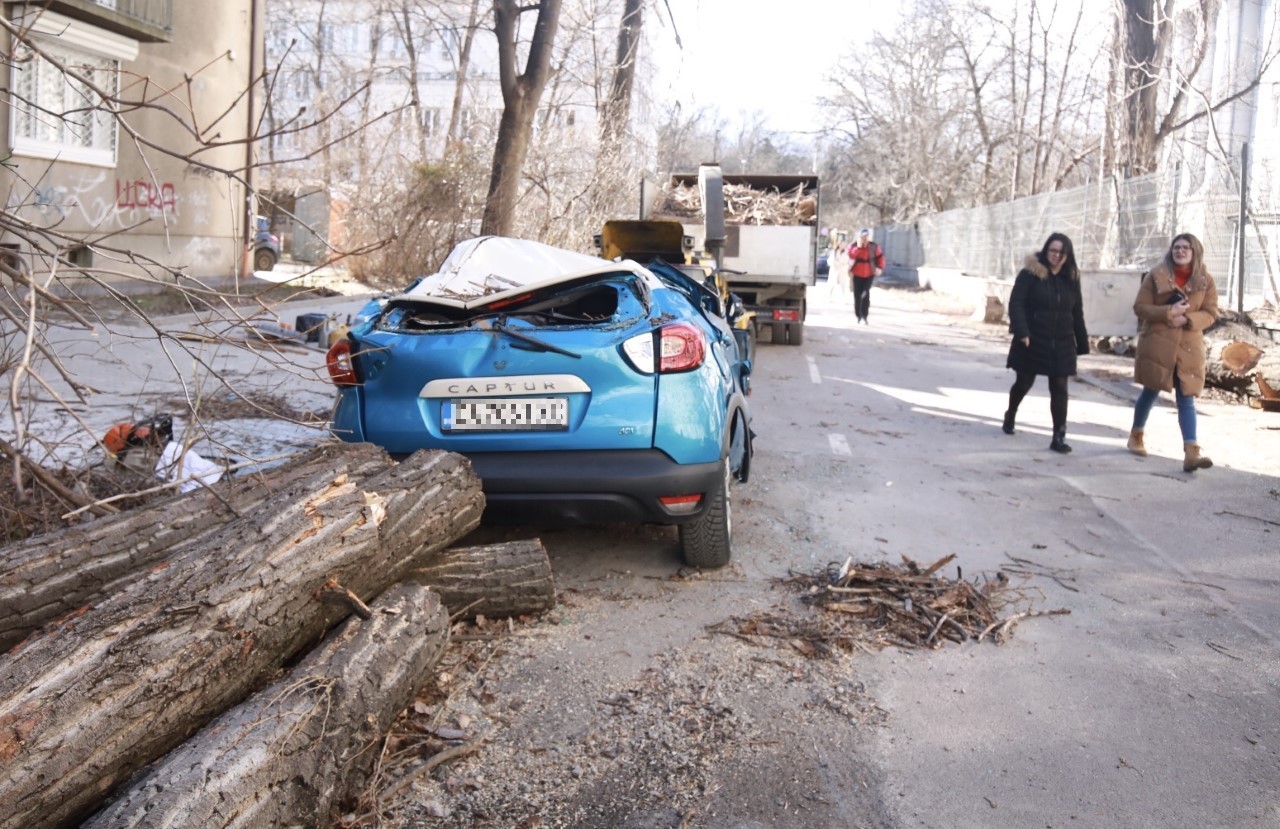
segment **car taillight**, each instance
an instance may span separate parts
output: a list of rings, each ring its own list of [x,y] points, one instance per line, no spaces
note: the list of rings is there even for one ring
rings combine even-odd
[[[326,365],[333,383],[338,386],[353,386],[358,384],[351,357],[351,345],[349,340],[344,338],[339,340],[330,347],[326,355]]]
[[[702,500],[702,494],[690,494],[688,495],[666,496],[659,498],[660,502],[669,513],[680,515],[692,514],[699,506]]]
[[[672,373],[692,370],[701,365],[705,359],[706,346],[702,331],[686,322],[662,327],[659,332],[660,356],[659,373]]]
[[[783,321],[800,322],[800,310],[797,308],[790,308],[786,309],[775,309],[771,317],[776,321]]]

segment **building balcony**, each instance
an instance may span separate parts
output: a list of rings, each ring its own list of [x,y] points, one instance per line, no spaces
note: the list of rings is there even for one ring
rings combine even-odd
[[[150,43],[167,42],[171,41],[173,26],[173,0],[41,0],[37,6],[133,39],[140,42]],[[5,1],[6,6],[34,4]]]

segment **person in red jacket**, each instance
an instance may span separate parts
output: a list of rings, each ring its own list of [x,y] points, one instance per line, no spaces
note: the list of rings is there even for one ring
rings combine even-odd
[[[870,229],[861,228],[857,242],[849,247],[847,254],[850,261],[849,272],[852,278],[855,311],[858,321],[869,325],[868,318],[870,299],[870,291],[874,278],[882,274],[884,263],[883,252],[879,245],[870,239]]]

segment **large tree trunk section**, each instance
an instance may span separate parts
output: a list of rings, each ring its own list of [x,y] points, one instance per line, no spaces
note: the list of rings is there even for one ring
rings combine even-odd
[[[544,546],[537,538],[486,545],[450,548],[444,551],[429,563],[411,572],[407,578],[428,586],[439,594],[452,616],[469,619],[481,615],[492,618],[509,617],[545,612],[555,606],[555,589],[550,563]]]
[[[1257,397],[1260,393],[1256,380],[1258,373],[1262,373],[1264,380],[1273,386],[1280,387],[1280,346],[1267,337],[1258,333],[1257,327],[1249,316],[1223,307],[1219,312],[1218,320],[1204,332],[1207,350],[1206,382],[1210,385]]]
[[[264,504],[234,521],[197,548],[190,548],[82,614],[36,633],[0,660],[0,829],[72,826],[136,770],[158,758],[214,717],[245,698],[344,614],[317,600],[317,591],[333,577],[364,600],[380,593],[477,525],[484,503],[479,481],[464,457],[446,452],[420,452],[357,485],[340,476],[322,491],[300,493]]]
[[[1264,353],[1262,349],[1249,343],[1236,340],[1229,341],[1210,341],[1206,343],[1206,383],[1212,386],[1244,392],[1254,384],[1253,378],[1254,370]]]
[[[336,805],[364,787],[379,753],[375,746],[419,691],[448,644],[449,620],[437,594],[413,583],[395,586],[375,603],[371,619],[350,618],[316,650],[284,676],[210,724],[131,783],[120,798],[85,824],[81,829],[187,829],[191,827],[332,827]]]
[[[147,568],[189,546],[202,544],[207,537],[221,530],[229,521],[267,500],[290,497],[289,493],[314,491],[342,472],[357,481],[386,468],[389,460],[382,450],[370,444],[330,444],[308,452],[287,464],[255,475],[227,477],[211,487],[159,501],[141,509],[105,517],[0,549],[0,652],[7,650],[36,628],[59,616],[77,611],[97,597],[116,592]]]

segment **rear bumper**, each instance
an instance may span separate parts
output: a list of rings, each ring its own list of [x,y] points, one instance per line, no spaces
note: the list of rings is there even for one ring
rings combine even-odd
[[[705,511],[705,499],[694,512],[677,515],[666,511],[659,499],[664,496],[711,492],[721,483],[723,472],[720,463],[680,464],[658,450],[597,450],[585,451],[475,453],[467,455],[482,482],[487,504],[484,520],[495,523],[544,523],[549,521],[579,524],[620,523],[678,524],[694,520]]]

